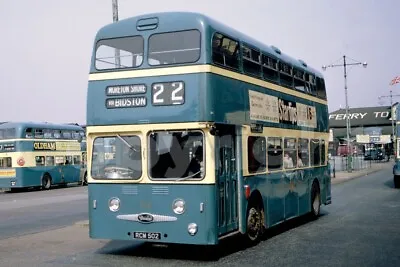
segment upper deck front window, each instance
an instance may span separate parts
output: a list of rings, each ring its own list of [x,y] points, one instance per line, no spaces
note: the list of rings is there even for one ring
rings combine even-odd
[[[96,69],[101,70],[115,69],[132,68],[138,67],[142,64],[143,60],[144,44],[144,40],[142,36],[135,36],[131,37],[126,37],[110,39],[100,40],[97,44],[95,63]]]
[[[155,34],[151,35],[149,39],[149,48],[148,63],[153,66],[160,65],[166,65],[188,63],[192,63],[197,61],[200,57],[200,40],[201,38],[199,30],[188,30],[186,31],[172,32]]]
[[[11,139],[16,138],[16,130],[13,128],[9,128],[7,129],[0,129],[0,140]]]

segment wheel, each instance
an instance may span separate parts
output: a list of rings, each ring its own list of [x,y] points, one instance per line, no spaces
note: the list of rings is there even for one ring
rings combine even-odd
[[[394,188],[400,188],[400,181],[399,176],[394,176]]]
[[[261,209],[259,203],[250,202],[247,212],[246,221],[247,228],[246,231],[246,235],[247,241],[250,241],[250,243],[255,243],[259,242],[263,233],[263,223],[262,218],[263,218]]]
[[[320,190],[318,185],[315,181],[312,186],[311,193],[311,217],[315,219],[319,216],[320,212],[321,201],[320,198]]]
[[[51,179],[49,175],[47,174],[45,174],[42,179],[42,189],[45,190],[49,190],[51,186]]]

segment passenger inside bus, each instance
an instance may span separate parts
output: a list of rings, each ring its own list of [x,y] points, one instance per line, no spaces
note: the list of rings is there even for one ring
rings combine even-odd
[[[283,160],[284,166],[284,168],[292,168],[294,167],[293,163],[293,159],[290,157],[288,153],[285,153]]]
[[[198,146],[194,154],[194,155],[189,164],[187,177],[188,176],[199,178],[203,176],[204,167],[203,158],[203,148],[202,146]]]
[[[301,154],[299,152],[298,155],[297,167],[303,167],[304,165],[301,158]]]

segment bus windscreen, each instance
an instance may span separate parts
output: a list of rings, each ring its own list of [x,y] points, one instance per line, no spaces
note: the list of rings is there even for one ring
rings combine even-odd
[[[142,36],[135,36],[131,37],[126,37],[110,39],[101,40],[97,43],[96,56],[96,69],[101,70],[112,69],[133,68],[138,67],[142,64],[143,60],[144,44],[144,40]]]

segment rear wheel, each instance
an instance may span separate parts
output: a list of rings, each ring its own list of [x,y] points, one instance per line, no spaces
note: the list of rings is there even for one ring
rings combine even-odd
[[[320,212],[321,201],[320,198],[320,190],[317,182],[314,182],[312,186],[311,193],[311,217],[315,219],[319,216]]]
[[[42,178],[42,189],[45,190],[49,190],[51,187],[51,177],[47,174],[45,174]]]

